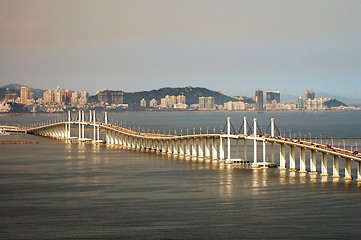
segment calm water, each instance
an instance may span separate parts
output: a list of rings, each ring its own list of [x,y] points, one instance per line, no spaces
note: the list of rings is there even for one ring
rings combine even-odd
[[[276,169],[259,169],[237,168],[169,157],[165,155],[125,150],[116,147],[96,146],[89,144],[67,144],[60,141],[28,135],[14,134],[1,137],[0,141],[38,141],[40,144],[0,144],[0,239],[7,239],[155,239],[262,239],[266,238],[279,239],[285,238],[308,239],[361,239],[361,185],[356,182],[333,181],[331,177],[325,180],[319,177],[301,176],[297,173],[281,172]],[[230,115],[234,126],[246,116],[251,120],[256,116],[266,129],[271,114],[214,113],[110,113],[110,119],[119,124],[130,123],[136,127],[160,130],[190,129],[202,127],[203,131],[209,126],[209,130],[224,125],[226,116]],[[276,124],[284,131],[297,134],[328,137],[361,137],[361,112],[343,112],[339,113],[284,113],[272,114],[276,119]],[[64,117],[63,115],[0,115],[0,124],[9,123],[29,124]],[[355,147],[356,139],[347,139],[347,148]]]

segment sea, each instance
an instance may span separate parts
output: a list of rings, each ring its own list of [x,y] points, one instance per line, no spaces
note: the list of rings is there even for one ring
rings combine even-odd
[[[332,179],[332,157],[327,158],[330,176],[324,178],[319,175],[301,174],[297,172],[281,171],[277,168],[253,169],[246,165],[219,164],[202,160],[187,159],[165,154],[131,150],[103,144],[74,143],[26,134],[12,134],[0,137],[0,239],[361,239],[361,184],[356,181],[356,163],[352,163],[352,181],[344,181],[344,160],[340,159],[340,179]],[[285,112],[273,113],[225,112],[109,112],[110,123],[142,131],[166,133],[221,132],[226,122],[226,117],[230,117],[234,131],[242,126],[243,117],[247,117],[250,125],[256,117],[261,130],[266,130],[273,116],[280,135],[326,143],[355,150],[361,148],[361,111],[343,112]],[[67,118],[66,113],[60,114],[0,114],[0,125],[34,126]],[[239,148],[232,142],[232,154],[234,158],[245,155],[241,144]],[[249,143],[248,157],[252,160],[252,143]],[[7,144],[11,142],[32,142],[32,144]],[[279,163],[279,153],[276,147],[275,161]],[[103,113],[97,113],[99,121],[104,118]],[[72,129],[72,135],[76,136],[77,129]],[[321,158],[317,155],[318,166]],[[74,111],[72,118],[78,116]],[[261,145],[257,148],[262,151]]]

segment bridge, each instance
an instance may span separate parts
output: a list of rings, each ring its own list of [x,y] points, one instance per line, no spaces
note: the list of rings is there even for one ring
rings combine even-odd
[[[361,154],[356,151],[352,151],[328,145],[316,143],[300,139],[295,139],[276,136],[276,129],[280,135],[276,126],[274,118],[271,119],[270,124],[265,132],[261,133],[255,117],[251,127],[247,121],[247,117],[244,117],[242,126],[236,132],[228,116],[224,130],[220,133],[197,133],[183,135],[183,133],[171,135],[138,131],[133,130],[120,126],[109,124],[107,113],[105,112],[104,122],[97,121],[95,111],[90,111],[88,120],[86,120],[84,111],[79,111],[77,119],[72,120],[70,111],[68,113],[67,120],[44,124],[26,129],[27,133],[59,139],[70,140],[74,140],[83,142],[87,141],[95,144],[104,143],[110,145],[116,145],[131,149],[170,154],[188,158],[210,161],[215,164],[222,163],[228,164],[239,163],[250,163],[251,168],[279,166],[280,171],[285,171],[305,173],[309,170],[309,174],[318,175],[316,152],[321,153],[320,171],[320,175],[325,177],[329,175],[328,168],[328,156],[332,156],[332,178],[340,178],[340,158],[344,159],[344,180],[352,180],[351,173],[351,160],[357,163],[357,181],[361,183]],[[238,151],[240,142],[243,142],[244,158],[231,158],[231,146],[236,145]],[[247,146],[249,142],[253,142],[253,159],[247,159]],[[275,145],[279,145],[279,163],[277,164],[274,157]],[[266,144],[271,148],[271,162],[268,161],[268,155],[266,151]],[[296,170],[296,159],[295,157],[297,148],[299,152],[299,168]],[[71,127],[77,127],[77,136],[71,136]],[[261,160],[259,162],[258,147],[262,143],[262,153]],[[85,137],[85,129],[92,131],[91,136]],[[310,158],[306,161],[306,151],[309,151]],[[286,147],[289,148],[289,158],[286,157]],[[104,132],[105,138],[101,139],[100,131]],[[306,162],[309,167],[306,169]],[[269,135],[265,133],[269,131]]]

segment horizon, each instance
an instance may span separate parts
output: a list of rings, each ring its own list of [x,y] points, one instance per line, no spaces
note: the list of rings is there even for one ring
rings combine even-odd
[[[228,95],[220,91],[197,86],[186,86],[184,87],[163,87],[155,89],[146,90],[138,91],[125,91],[118,89],[110,89],[98,90],[97,92],[105,91],[109,90],[110,91],[122,91],[126,93],[132,93],[147,92],[156,91],[167,88],[173,88],[171,89],[182,88],[203,88],[214,92],[218,92],[226,96],[233,97],[231,98],[240,97],[252,98],[255,95]],[[360,101],[359,103],[358,99],[345,97],[345,96],[330,94],[332,93],[322,92],[318,92],[320,93],[315,92],[315,94],[316,98],[323,97],[329,97],[336,100],[343,102],[349,105],[360,106]],[[287,94],[282,94],[284,93],[280,92],[281,96],[281,102],[286,103],[290,102],[288,100],[292,100],[296,101],[298,97],[303,97],[303,94],[300,94],[299,96]],[[5,88],[9,86],[14,85],[29,87],[31,89],[45,91],[46,91],[50,89],[45,89],[33,88],[32,86],[28,86],[17,83],[13,83],[2,86],[0,86],[0,88]],[[262,89],[258,89],[264,92],[263,93],[264,97],[266,97],[266,95],[267,91],[275,91],[273,90],[269,90],[266,91]],[[65,89],[67,90],[71,92],[77,91],[80,92],[84,90]],[[98,94],[96,93],[92,94],[89,95],[91,96],[95,96]],[[55,90],[57,88],[53,88],[49,90]],[[60,86],[57,86],[61,89],[64,89]]]
[[[5,85],[17,82],[22,85],[43,89],[52,89],[58,85],[65,89],[81,89],[93,94],[98,90],[117,89],[127,92],[135,92],[155,90],[167,86],[174,88],[178,86],[195,86],[219,91],[230,96],[252,96],[257,89],[268,90],[278,90],[285,95],[303,96],[305,89],[312,89],[317,93],[324,92],[361,101],[360,91],[361,87],[361,17],[359,13],[361,9],[361,2],[356,0],[334,1],[319,0],[311,1],[294,1],[276,0],[271,2],[266,0],[254,1],[245,0],[220,2],[216,0],[191,2],[140,1],[56,1],[46,2],[34,0],[20,1],[0,0],[0,31],[4,37],[0,39],[0,60],[4,63],[0,67],[0,84]]]

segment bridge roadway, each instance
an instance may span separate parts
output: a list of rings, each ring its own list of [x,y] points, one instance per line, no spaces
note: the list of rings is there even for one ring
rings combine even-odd
[[[105,123],[96,121],[95,112],[90,110],[89,121],[85,121],[85,116],[83,111],[79,111],[79,116],[77,120],[71,121],[70,111],[68,114],[68,121],[49,124],[27,129],[27,133],[60,139],[75,139],[79,141],[90,141],[94,143],[99,143],[103,142],[106,144],[117,145],[132,149],[139,149],[207,160],[218,163],[232,163],[236,161],[248,162],[247,157],[247,141],[253,141],[253,161],[250,165],[255,168],[260,166],[265,167],[274,163],[274,144],[278,144],[280,151],[279,166],[280,170],[298,171],[296,168],[295,149],[298,148],[300,153],[299,168],[299,173],[306,173],[306,150],[310,150],[309,169],[309,174],[317,174],[316,164],[317,166],[316,152],[321,153],[321,176],[328,176],[327,157],[330,154],[333,158],[333,178],[340,178],[339,162],[339,158],[345,158],[345,163],[344,180],[351,180],[351,161],[355,161],[357,165],[357,181],[361,182],[361,154],[359,153],[327,145],[280,137],[275,137],[275,125],[273,117],[271,120],[271,135],[257,135],[257,118],[254,119],[253,130],[252,135],[248,134],[247,123],[247,117],[244,118],[244,129],[243,134],[231,134],[231,127],[230,118],[227,118],[227,133],[215,134],[208,134],[173,135],[139,132],[117,126],[108,123],[107,113],[105,113]],[[238,140],[244,140],[244,159],[231,159],[231,140],[236,140],[238,150]],[[258,162],[257,149],[260,142],[263,144],[262,161]],[[266,144],[271,144],[271,162],[266,161]],[[84,130],[86,126],[93,128],[93,136],[86,139]],[[78,137],[71,137],[71,126],[78,126]],[[285,147],[289,146],[289,164],[287,164]],[[105,140],[100,139],[100,128],[105,132]],[[227,157],[225,157],[225,144],[227,141]]]

